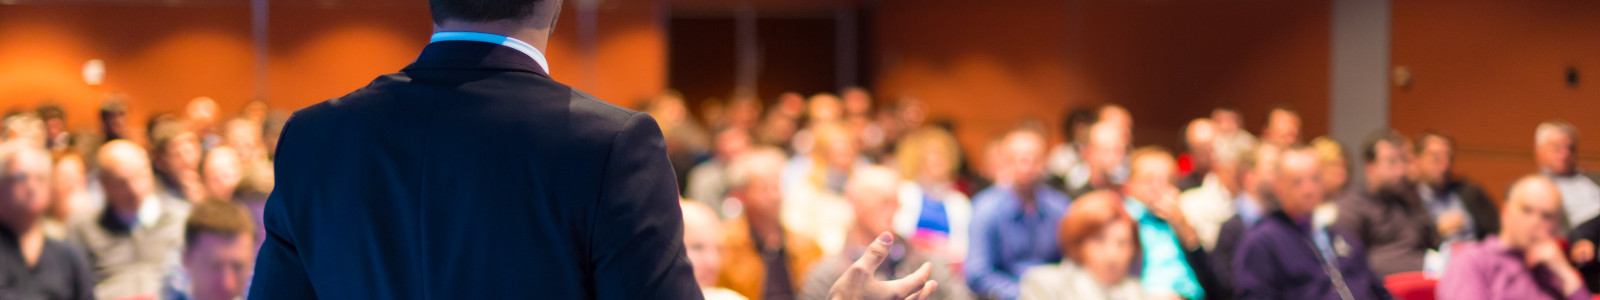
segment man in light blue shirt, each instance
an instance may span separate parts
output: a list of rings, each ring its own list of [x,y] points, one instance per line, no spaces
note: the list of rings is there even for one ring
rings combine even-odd
[[[1004,180],[975,196],[973,214],[970,225],[970,247],[964,269],[968,285],[980,297],[999,299],[1014,299],[1020,296],[1019,279],[1028,267],[1059,262],[1061,258],[1057,237],[1057,225],[1067,210],[1069,200],[1067,196],[1047,186],[1040,181],[1044,171],[1044,159],[1045,142],[1042,134],[1028,130],[1017,130],[1008,134],[1002,145],[1005,156],[1004,163],[1011,172],[1010,181]]]
[[[1138,233],[1142,251],[1141,284],[1150,295],[1175,295],[1190,299],[1202,299],[1206,296],[1196,269],[1190,266],[1189,253],[1201,252],[1198,236],[1187,221],[1178,205],[1178,192],[1174,185],[1175,173],[1175,160],[1167,151],[1153,148],[1143,148],[1132,153],[1132,172],[1125,186],[1125,209],[1138,223]],[[1195,261],[1205,267],[1206,257],[1202,252]],[[1204,274],[1210,274],[1209,268],[1205,268]]]

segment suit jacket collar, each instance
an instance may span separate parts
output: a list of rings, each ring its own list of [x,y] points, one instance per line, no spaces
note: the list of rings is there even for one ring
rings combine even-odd
[[[535,60],[520,51],[502,45],[471,41],[442,41],[428,44],[423,50],[415,62],[403,69],[404,71],[448,69],[472,69],[509,71],[533,73],[548,78],[550,77]]]

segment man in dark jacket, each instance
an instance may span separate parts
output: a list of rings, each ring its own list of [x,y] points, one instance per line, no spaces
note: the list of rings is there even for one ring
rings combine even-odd
[[[1475,183],[1455,176],[1452,172],[1455,146],[1452,138],[1437,132],[1425,132],[1416,139],[1414,150],[1415,160],[1413,164],[1412,176],[1417,185],[1418,194],[1436,222],[1436,228],[1444,243],[1479,240],[1489,235],[1499,232],[1498,212],[1493,202],[1482,188]]]
[[[1356,239],[1369,250],[1370,258],[1369,264],[1378,275],[1382,276],[1422,270],[1424,258],[1428,250],[1439,246],[1440,241],[1433,217],[1419,198],[1419,194],[1405,177],[1407,166],[1406,138],[1393,130],[1386,129],[1371,133],[1363,147],[1365,184],[1359,188],[1346,193],[1337,200],[1338,214],[1335,226]]]
[[[1290,146],[1283,154],[1276,168],[1275,190],[1281,209],[1260,220],[1258,224],[1249,229],[1236,254],[1233,264],[1237,297],[1241,299],[1387,299],[1392,298],[1383,286],[1383,280],[1369,269],[1362,244],[1333,228],[1325,227],[1325,221],[1313,220],[1313,212],[1323,201],[1324,196],[1319,177],[1319,161],[1315,151],[1305,146]]]

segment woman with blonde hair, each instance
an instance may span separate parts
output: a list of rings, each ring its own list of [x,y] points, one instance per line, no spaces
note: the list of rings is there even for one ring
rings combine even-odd
[[[894,217],[894,229],[919,248],[942,256],[954,265],[960,265],[965,259],[968,242],[968,228],[971,217],[971,204],[968,196],[957,190],[955,185],[956,173],[961,153],[956,140],[948,131],[935,127],[926,127],[907,133],[896,146],[895,163],[903,179],[899,192],[901,207]]]

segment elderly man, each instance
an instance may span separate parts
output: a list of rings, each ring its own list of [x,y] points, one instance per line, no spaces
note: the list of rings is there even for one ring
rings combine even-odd
[[[1016,129],[1006,135],[999,144],[1003,163],[1011,181],[1011,185],[995,185],[974,196],[974,207],[970,227],[969,249],[965,267],[967,283],[978,296],[1013,300],[1020,295],[1019,277],[1031,266],[1059,262],[1061,258],[1056,231],[1051,224],[1058,224],[1069,204],[1069,197],[1041,183],[1044,170],[1045,141],[1043,134],[1027,129]]]
[[[189,199],[194,202],[202,202],[211,200],[232,201],[232,196],[243,175],[245,168],[238,153],[229,146],[218,146],[205,154],[201,162],[199,175],[202,177],[206,193],[206,197],[198,199]]]
[[[1387,129],[1373,132],[1363,145],[1365,184],[1358,189],[1345,194],[1337,200],[1338,212],[1336,226],[1357,239],[1370,250],[1370,264],[1373,270],[1382,276],[1423,270],[1424,257],[1429,249],[1439,247],[1440,241],[1434,219],[1419,198],[1419,193],[1413,190],[1413,185],[1406,183],[1407,155],[1406,150],[1407,140],[1397,132]]]
[[[800,299],[826,299],[830,288],[856,260],[860,258],[880,233],[893,231],[893,217],[899,208],[898,187],[901,179],[896,171],[881,166],[871,166],[856,169],[846,184],[845,197],[856,211],[854,224],[848,233],[844,250],[839,254],[823,258],[812,269],[806,280]],[[931,279],[947,284],[933,292],[929,299],[969,299],[973,296],[957,281],[952,280],[946,263],[936,255],[917,248],[909,243],[891,245],[890,255],[873,273],[877,279],[893,279],[917,272],[921,269],[931,268]]]
[[[1577,154],[1579,137],[1577,128],[1571,124],[1563,121],[1547,121],[1539,125],[1536,130],[1534,153],[1540,172],[1551,178],[1560,190],[1565,212],[1564,229],[1572,229],[1600,215],[1600,174],[1577,169]]]
[[[1213,285],[1209,263],[1196,232],[1190,225],[1178,202],[1178,193],[1173,184],[1176,174],[1174,158],[1167,152],[1153,146],[1135,150],[1132,156],[1133,170],[1124,190],[1127,196],[1124,202],[1125,210],[1139,225],[1138,235],[1142,251],[1143,265],[1140,275],[1144,291],[1151,295],[1176,295],[1188,299],[1202,299],[1206,297],[1205,285]]]
[[[1460,241],[1475,241],[1499,231],[1499,222],[1495,205],[1484,190],[1475,183],[1460,177],[1452,173],[1455,143],[1451,137],[1437,132],[1427,132],[1420,135],[1415,143],[1414,151],[1416,159],[1413,163],[1413,175],[1419,195],[1436,222],[1436,226],[1444,244]]]
[[[1320,181],[1320,161],[1314,149],[1300,145],[1294,145],[1284,150],[1275,168],[1274,189],[1282,209],[1260,220],[1258,224],[1249,229],[1233,261],[1237,299],[1386,299],[1391,297],[1383,286],[1383,281],[1367,267],[1367,261],[1361,243],[1336,229],[1326,227],[1312,220],[1313,212],[1323,201],[1324,195]]]
[[[50,158],[48,152],[41,146],[19,142],[0,143],[0,298],[11,299],[93,299],[94,278],[84,257],[76,248],[45,236],[42,220],[49,203]]]
[[[1235,199],[1240,192],[1239,161],[1246,148],[1238,144],[1222,142],[1224,143],[1208,143],[1206,152],[1210,166],[1204,174],[1203,183],[1196,187],[1183,190],[1179,203],[1186,216],[1199,235],[1201,243],[1207,251],[1213,250],[1221,225],[1236,214]]]
[[[1190,165],[1189,172],[1179,179],[1176,186],[1180,191],[1184,191],[1201,186],[1207,178],[1214,163],[1214,148],[1218,135],[1215,122],[1205,118],[1201,118],[1191,121],[1185,128],[1185,146],[1188,151],[1186,155]]]
[[[183,244],[183,227],[189,208],[186,203],[161,196],[157,193],[146,150],[135,144],[124,140],[114,140],[103,145],[98,152],[98,160],[101,165],[100,179],[104,189],[106,207],[97,216],[82,219],[68,227],[68,240],[85,249],[92,264],[98,284],[94,293],[99,297],[115,299],[124,297],[155,296],[163,286],[162,280],[169,267],[179,265],[178,258]]]
[[[743,205],[743,215],[732,219],[724,227],[729,251],[722,261],[722,269],[718,278],[719,284],[752,299],[790,299],[799,292],[799,286],[813,263],[822,256],[822,250],[812,238],[786,230],[782,225],[780,208],[783,201],[780,185],[780,175],[785,158],[781,150],[769,147],[754,148],[735,158],[730,167],[731,196]]]
[[[1505,210],[1499,215],[1503,226],[1497,233],[1478,242],[1470,242],[1454,248],[1450,261],[1437,288],[1437,295],[1443,299],[1592,299],[1580,275],[1568,261],[1561,248],[1558,235],[1562,205],[1558,187],[1545,175],[1530,175],[1522,178],[1513,184]]]

